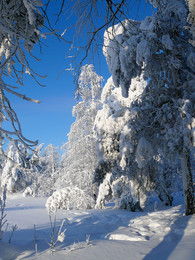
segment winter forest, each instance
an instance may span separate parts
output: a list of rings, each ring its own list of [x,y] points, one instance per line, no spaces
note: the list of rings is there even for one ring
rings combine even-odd
[[[107,232],[104,237],[114,241],[132,241],[139,244],[150,240],[151,233],[142,224],[147,222],[156,223],[157,227],[153,232],[156,236],[163,233],[163,237],[174,235],[173,244],[182,233],[173,228],[179,218],[181,226],[188,222],[195,223],[195,72],[195,0],[164,0],[134,1],[138,3],[137,13],[141,4],[150,5],[153,11],[151,16],[145,16],[142,20],[129,18],[128,13],[133,1],[101,1],[94,0],[56,1],[58,8],[57,21],[66,9],[65,17],[76,15],[75,34],[70,43],[72,52],[75,82],[77,104],[71,109],[75,121],[70,127],[68,139],[60,149],[52,144],[45,146],[27,139],[22,133],[22,126],[12,105],[11,95],[36,103],[40,102],[20,93],[20,87],[10,84],[10,78],[22,87],[24,74],[33,78],[36,84],[41,84],[39,72],[32,69],[29,62],[29,55],[38,60],[33,53],[34,46],[45,40],[48,33],[67,42],[66,33],[59,34],[51,25],[48,10],[51,1],[37,0],[0,0],[0,7],[0,149],[0,259],[106,259],[194,259],[195,250],[187,248],[188,258],[180,248],[178,253],[162,254],[162,258],[156,258],[161,251],[157,251],[158,245],[151,245],[151,256],[146,246],[141,245],[146,251],[142,253],[136,248],[134,255],[130,258],[127,250],[134,250],[134,244],[127,245],[123,256],[115,256],[114,247],[123,251],[123,245],[106,244],[106,249],[114,254],[105,255],[97,255],[104,247],[101,243],[102,237],[96,233],[95,223],[104,222]],[[41,239],[35,239],[37,233],[41,237],[41,224],[36,228],[31,226],[33,249],[17,241],[22,241],[17,214],[9,220],[14,200],[21,205],[20,200],[43,201],[44,210],[49,218],[44,223],[50,223],[51,235],[45,246]],[[106,82],[96,71],[96,66],[87,60],[98,51],[103,52],[111,77]],[[74,231],[74,224],[79,222],[75,215],[80,213],[81,224],[85,222],[86,216],[83,211],[88,215],[89,230]],[[86,42],[79,48],[73,47],[79,44],[79,34],[83,31],[87,32]],[[86,235],[85,244],[76,244],[72,236],[69,241],[68,234],[73,236],[74,232],[79,241],[83,241],[82,232]],[[195,229],[188,230],[186,225],[186,239],[195,238]],[[113,233],[106,218],[110,219],[110,225],[117,227],[120,234]],[[102,23],[96,21],[101,9],[105,18]],[[12,249],[10,255],[6,246],[12,242]],[[134,226],[122,224],[133,220]],[[8,121],[11,127],[5,128],[4,121]],[[140,235],[135,239],[135,232],[136,227]],[[180,211],[176,207],[180,204],[184,206]],[[25,251],[31,252],[28,256],[21,253]],[[101,242],[94,245],[93,239]],[[59,246],[65,242],[65,249]],[[40,218],[34,212],[34,218]],[[80,248],[85,248],[81,254]],[[121,222],[119,227],[115,224]],[[52,254],[48,253],[49,248]]]

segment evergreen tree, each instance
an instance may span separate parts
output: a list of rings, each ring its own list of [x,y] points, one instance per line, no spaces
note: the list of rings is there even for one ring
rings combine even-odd
[[[166,1],[150,1],[157,6],[157,13],[141,22],[126,20],[105,32],[104,54],[105,54],[115,87],[121,87],[123,96],[127,98],[134,87],[133,79],[144,79],[147,83],[145,87],[138,97],[130,101],[129,108],[129,118],[126,123],[126,132],[122,135],[122,139],[119,147],[120,155],[126,167],[132,168],[135,161],[138,167],[145,177],[154,161],[158,162],[159,154],[165,161],[176,160],[180,157],[183,176],[183,186],[187,216],[194,213],[194,198],[192,177],[190,163],[190,150],[192,146],[193,133],[194,111],[193,100],[195,81],[194,73],[195,69],[195,54],[194,47],[189,43],[191,36],[187,28],[188,8],[184,0]],[[131,169],[128,174],[132,173]]]

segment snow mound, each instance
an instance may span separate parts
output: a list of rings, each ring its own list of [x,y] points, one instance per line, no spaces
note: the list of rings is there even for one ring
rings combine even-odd
[[[63,209],[70,210],[74,209],[78,210],[85,209],[89,209],[94,208],[95,202],[94,204],[94,199],[88,195],[82,190],[76,187],[66,187],[66,188],[59,190],[56,191],[47,199],[46,206],[49,212],[50,211],[55,211],[58,209]]]

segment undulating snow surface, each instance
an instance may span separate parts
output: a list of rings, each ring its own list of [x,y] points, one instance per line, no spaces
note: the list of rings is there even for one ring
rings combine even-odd
[[[0,243],[0,259],[4,260],[11,259],[49,259],[100,260],[131,260],[148,259],[193,260],[195,255],[195,216],[184,216],[184,206],[176,203],[172,208],[159,206],[158,211],[140,212],[130,212],[123,210],[116,210],[108,207],[104,210],[81,210],[77,211],[57,210],[57,230],[64,219],[66,219],[62,230],[66,229],[64,243],[57,242],[55,248],[55,252],[52,253],[47,242],[50,242],[50,226],[46,208],[45,209],[46,198],[41,198],[23,197],[20,195],[15,195],[7,199],[7,206],[6,210],[8,222],[12,225],[17,224],[18,228],[13,237],[11,246],[7,243],[10,231],[6,235]]]

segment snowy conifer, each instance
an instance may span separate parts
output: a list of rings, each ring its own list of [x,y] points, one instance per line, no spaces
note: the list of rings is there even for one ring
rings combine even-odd
[[[121,154],[121,158],[125,155],[122,164],[132,166],[135,160],[141,171],[144,169],[144,175],[149,171],[152,166],[156,156],[160,154],[167,160],[174,160],[180,157],[183,175],[184,194],[186,207],[186,214],[192,214],[194,211],[194,201],[192,177],[190,165],[190,150],[192,146],[192,135],[194,108],[193,103],[193,99],[195,76],[194,78],[195,65],[194,61],[195,53],[194,47],[189,42],[191,36],[187,28],[188,6],[184,0],[167,0],[163,1],[150,1],[157,6],[157,13],[141,22],[130,20],[126,20],[112,27],[105,32],[104,52],[113,80],[115,87],[121,87],[123,96],[129,97],[134,85],[133,80],[140,77],[144,79],[146,84],[144,89],[140,95],[130,102],[128,107],[129,113],[129,118],[125,126],[127,130],[123,139],[128,139],[127,144]],[[118,116],[113,117],[113,120],[117,122],[114,126],[113,131],[115,131],[117,123],[120,119],[121,112],[119,109]],[[107,143],[114,142],[109,137]],[[121,150],[119,146],[116,150]]]

